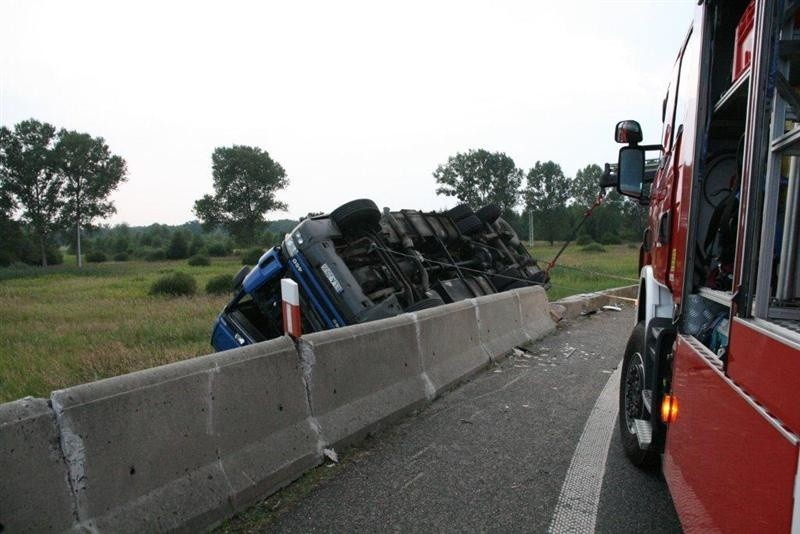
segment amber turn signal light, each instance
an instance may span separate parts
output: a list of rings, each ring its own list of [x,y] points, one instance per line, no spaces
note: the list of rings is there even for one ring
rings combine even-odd
[[[678,413],[678,402],[676,397],[672,395],[664,395],[661,406],[661,420],[665,423],[673,423],[677,419]]]

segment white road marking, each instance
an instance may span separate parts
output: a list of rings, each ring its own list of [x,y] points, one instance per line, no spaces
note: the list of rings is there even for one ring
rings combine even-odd
[[[621,371],[621,361],[616,370],[612,373],[600,394],[591,412],[583,430],[563,483],[553,517],[548,531],[554,534],[581,532],[594,532],[607,457],[618,409],[618,394]]]

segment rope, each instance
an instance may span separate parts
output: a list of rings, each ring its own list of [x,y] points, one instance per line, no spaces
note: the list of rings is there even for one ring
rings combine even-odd
[[[572,266],[561,264],[555,267],[573,270],[589,274],[622,280],[626,281],[637,282],[639,281],[639,279],[621,276],[603,272],[590,270]]]
[[[601,204],[605,196],[605,191],[601,189],[594,203],[589,207],[580,221],[574,228],[570,236],[552,260],[548,264],[544,271],[544,272],[549,274],[550,270],[555,266],[556,262],[563,252],[576,236],[578,231],[592,214],[593,210]]]

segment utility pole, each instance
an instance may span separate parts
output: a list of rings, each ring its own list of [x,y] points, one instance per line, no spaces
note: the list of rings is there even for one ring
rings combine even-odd
[[[531,247],[533,247],[534,243],[534,235],[533,214],[533,210],[529,210],[529,239],[528,239],[530,248]]]

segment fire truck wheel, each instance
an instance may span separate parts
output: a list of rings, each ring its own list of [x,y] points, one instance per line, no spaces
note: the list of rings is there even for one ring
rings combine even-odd
[[[622,365],[619,401],[619,425],[623,447],[627,456],[632,463],[638,467],[650,467],[657,463],[659,456],[657,452],[640,448],[635,429],[634,419],[641,419],[650,420],[650,416],[644,405],[642,394],[645,384],[643,357],[645,350],[645,325],[643,321],[637,324],[632,333],[627,344]]]

